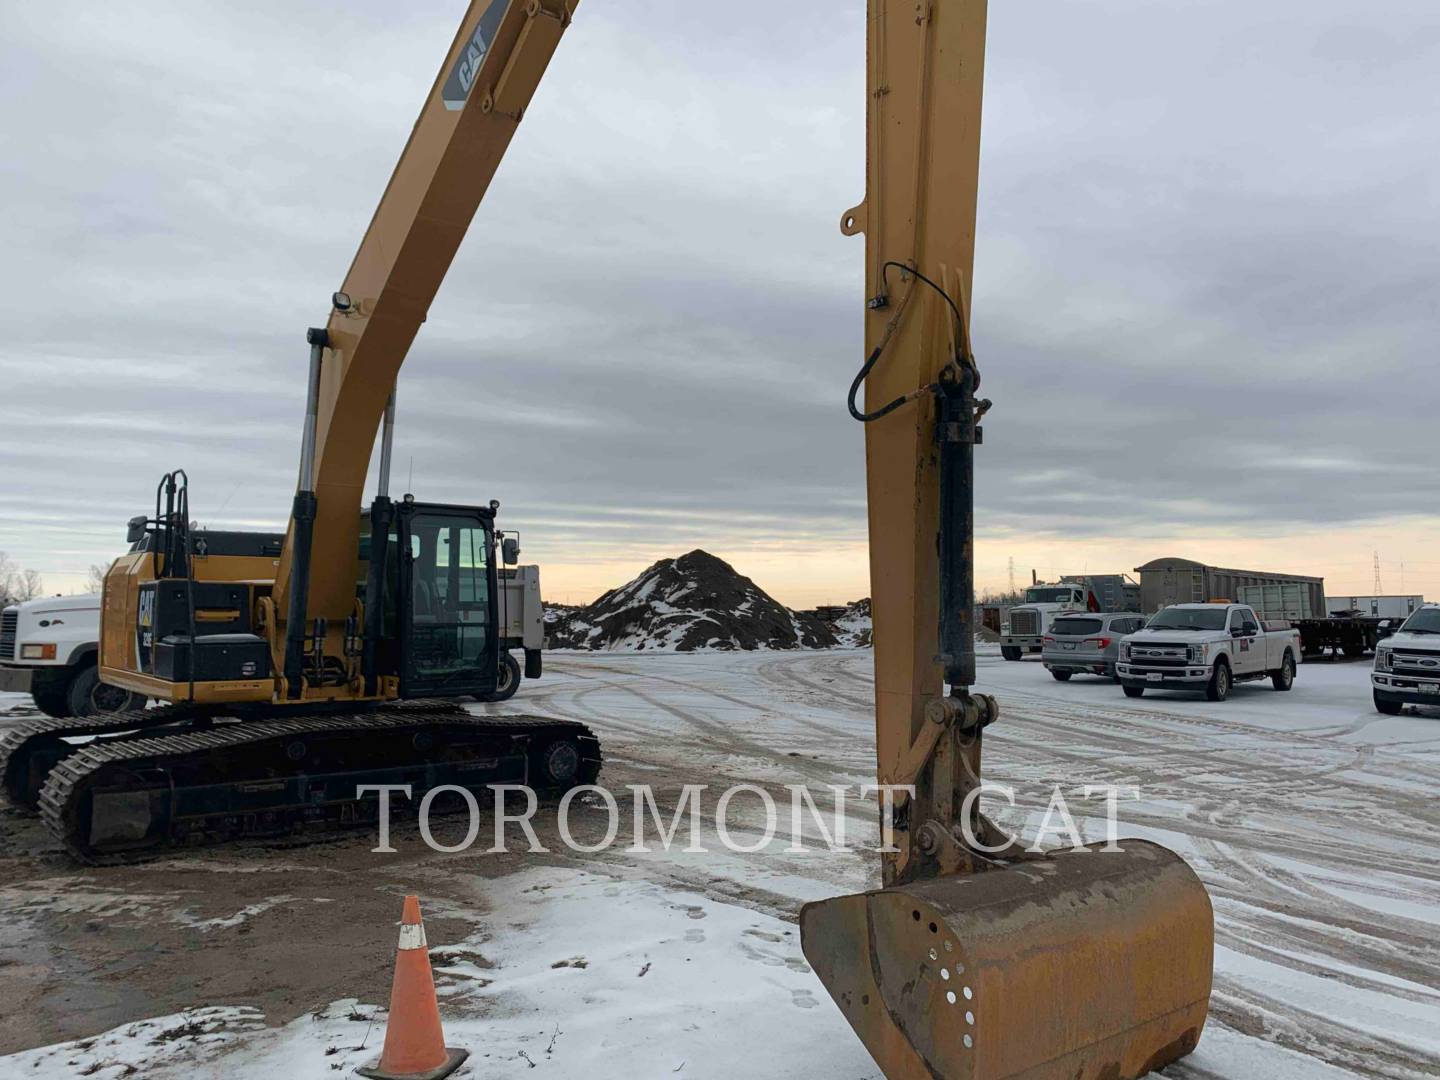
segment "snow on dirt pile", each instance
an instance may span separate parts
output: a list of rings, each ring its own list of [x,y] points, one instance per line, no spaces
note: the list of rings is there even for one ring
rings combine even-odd
[[[848,604],[841,615],[833,621],[833,626],[841,643],[859,648],[869,648],[872,644],[872,636],[873,624],[870,597],[866,598]]]
[[[700,549],[677,558],[660,560],[626,585],[606,593],[587,607],[546,612],[550,647],[605,651],[787,650],[835,647],[839,642],[832,628],[819,619],[787,609],[724,561]]]

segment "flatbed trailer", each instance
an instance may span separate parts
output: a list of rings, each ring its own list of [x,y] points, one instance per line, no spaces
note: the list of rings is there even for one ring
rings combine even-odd
[[[1393,621],[1370,616],[1339,616],[1291,619],[1291,625],[1300,632],[1302,652],[1308,657],[1319,656],[1329,650],[1353,658],[1358,658],[1374,651],[1377,642],[1381,637],[1384,624]]]

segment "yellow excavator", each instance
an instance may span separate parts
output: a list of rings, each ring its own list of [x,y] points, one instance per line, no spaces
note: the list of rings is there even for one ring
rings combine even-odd
[[[592,781],[601,767],[598,741],[583,724],[530,717],[473,717],[445,698],[492,691],[497,677],[495,507],[435,506],[388,498],[389,449],[395,376],[579,0],[473,0],[323,328],[309,330],[310,369],[297,494],[285,536],[192,531],[183,472],[161,480],[154,513],[131,521],[131,547],[105,578],[100,666],[104,681],[171,703],[136,717],[34,722],[0,739],[7,792],[38,807],[56,836],[79,858],[98,863],[229,837],[336,828],[374,821],[375,799],[357,797],[357,784],[467,785],[522,781],[549,792]],[[1003,835],[978,809],[983,731],[1000,718],[994,698],[973,692],[973,459],[987,408],[969,333],[987,0],[868,0],[867,192],[864,202],[841,215],[842,232],[866,236],[865,361],[851,386],[849,408],[866,432],[879,782],[902,789],[886,816],[895,841],[882,857],[882,889],[805,905],[799,916],[804,954],[889,1080],[1013,1077],[1101,1080],[1137,1078],[1194,1050],[1209,1010],[1214,923],[1207,891],[1180,856],[1148,842],[1034,854]],[[380,491],[364,511],[362,493],[378,426],[381,432]]]

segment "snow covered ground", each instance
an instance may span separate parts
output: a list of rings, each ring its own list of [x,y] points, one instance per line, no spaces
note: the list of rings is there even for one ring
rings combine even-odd
[[[1389,718],[1372,711],[1365,664],[1305,665],[1292,694],[1244,684],[1223,705],[1161,692],[1133,702],[1101,679],[1056,683],[1034,662],[1007,664],[989,650],[981,656],[981,688],[1001,697],[1003,719],[986,733],[986,776],[1017,788],[1017,810],[997,815],[1012,829],[1032,832],[1055,784],[1070,792],[1088,783],[1134,784],[1142,799],[1120,804],[1121,834],[1152,838],[1182,852],[1205,881],[1216,907],[1217,948],[1213,1011],[1198,1051],[1164,1075],[1182,1078],[1325,1080],[1348,1077],[1440,1077],[1440,812],[1440,711]],[[484,1080],[533,1075],[606,1080],[637,1077],[879,1078],[877,1071],[800,955],[794,912],[802,901],[874,885],[873,855],[785,850],[788,836],[755,855],[609,852],[589,857],[559,852],[505,878],[462,879],[435,858],[415,890],[445,895],[426,915],[464,920],[472,932],[432,946],[449,1041],[475,1054],[460,1075]],[[541,683],[527,685],[508,708],[584,719],[602,735],[610,782],[785,785],[859,784],[873,779],[869,651],[836,650],[816,653],[659,654],[553,654]],[[0,1077],[223,1077],[241,1080],[344,1075],[377,1053],[384,1023],[375,1001],[339,1000],[295,1018],[269,1016],[222,1001],[197,1001],[190,1013],[131,1023],[93,1038],[0,1057]],[[874,842],[873,805],[851,805],[853,836]],[[730,815],[747,836],[759,834],[758,799]],[[1096,840],[1104,834],[1099,803],[1082,825]]]

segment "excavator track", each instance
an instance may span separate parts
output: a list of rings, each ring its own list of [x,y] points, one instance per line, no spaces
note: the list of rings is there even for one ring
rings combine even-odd
[[[149,732],[189,721],[199,720],[213,711],[184,705],[171,705],[135,713],[105,714],[83,718],[58,719],[43,717],[25,721],[0,734],[0,777],[5,795],[12,804],[30,811],[37,811],[40,792],[47,775],[56,762],[80,747],[65,740],[72,738],[125,736]]]
[[[477,792],[495,784],[525,784],[547,797],[596,780],[602,763],[598,740],[583,723],[533,716],[475,716],[448,702],[418,702],[365,713],[226,721],[207,716],[202,727],[175,723],[81,746],[54,763],[38,796],[39,811],[50,833],[77,859],[95,866],[140,861],[180,848],[265,837],[317,837],[376,822],[380,805],[375,792],[359,797],[358,785],[411,785],[411,803],[397,793],[392,804],[396,814],[417,803],[428,790],[449,784]],[[453,793],[435,804],[437,813],[464,807]]]

